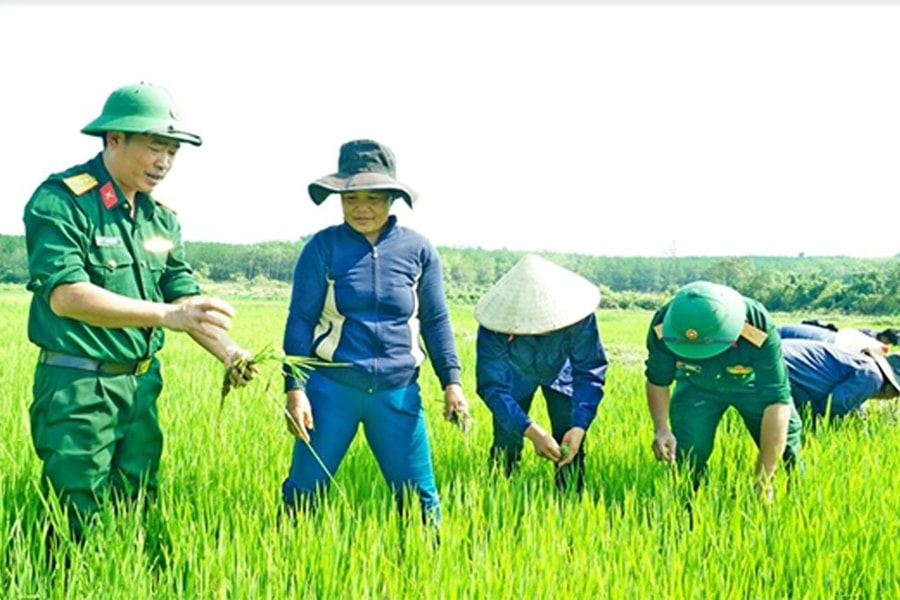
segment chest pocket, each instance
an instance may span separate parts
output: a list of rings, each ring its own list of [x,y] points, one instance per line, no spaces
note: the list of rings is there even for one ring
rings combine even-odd
[[[160,282],[167,268],[167,260],[168,256],[166,253],[154,252],[149,252],[146,256],[146,264],[149,271],[149,276],[154,289],[158,292],[160,287]]]
[[[142,255],[141,267],[147,266],[158,282],[161,273],[166,270],[168,257],[174,246],[172,241],[165,237],[154,235],[144,239],[138,243],[140,252]]]
[[[133,273],[134,259],[120,239],[118,244],[102,245],[94,245],[88,250],[86,269],[92,283],[119,293],[125,293],[134,287],[134,277]]]

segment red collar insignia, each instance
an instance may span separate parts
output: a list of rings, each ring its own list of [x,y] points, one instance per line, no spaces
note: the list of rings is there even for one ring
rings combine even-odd
[[[118,201],[117,195],[113,186],[112,182],[106,182],[100,189],[100,193],[102,201],[107,210],[108,209],[112,208]]]

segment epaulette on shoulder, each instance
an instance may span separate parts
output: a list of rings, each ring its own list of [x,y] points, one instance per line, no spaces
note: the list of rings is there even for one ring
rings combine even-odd
[[[98,185],[98,180],[88,173],[81,173],[79,174],[68,177],[62,179],[63,183],[77,196],[80,196]]]
[[[661,322],[653,327],[653,330],[658,340],[663,338],[663,326]]]
[[[177,211],[171,207],[160,201],[154,197],[153,202],[157,205],[165,209],[174,214],[177,214]]]
[[[761,347],[767,338],[768,334],[749,323],[745,322],[740,335],[750,343],[757,347]]]

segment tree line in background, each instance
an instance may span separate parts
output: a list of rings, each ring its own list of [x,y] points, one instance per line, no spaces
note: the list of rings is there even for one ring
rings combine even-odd
[[[548,252],[534,252],[589,279],[602,289],[602,307],[654,309],[667,300],[678,287],[690,281],[704,279],[725,284],[760,301],[773,311],[900,315],[900,256],[888,258],[816,257],[617,257]],[[290,282],[295,262],[307,238],[292,242],[269,242],[247,245],[207,242],[185,242],[188,258],[201,279],[219,282],[266,281]],[[437,247],[443,263],[447,296],[451,302],[473,303],[526,253],[522,251],[469,248]],[[0,235],[0,282],[24,284],[27,280],[27,258],[24,236]]]

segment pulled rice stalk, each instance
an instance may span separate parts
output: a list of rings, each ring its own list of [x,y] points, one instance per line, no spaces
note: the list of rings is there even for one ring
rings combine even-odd
[[[311,371],[318,367],[332,367],[349,366],[348,363],[334,363],[307,356],[291,356],[275,350],[270,345],[266,345],[263,349],[255,353],[248,359],[242,357],[237,359],[225,371],[222,382],[219,413],[220,418],[224,405],[225,399],[233,388],[232,377],[236,372],[241,378],[248,380],[259,373],[261,367],[274,364],[283,377],[290,376],[302,382],[306,382],[310,375]],[[347,498],[344,492],[309,441],[303,440],[312,455],[332,483],[338,490],[343,498]],[[274,401],[280,405],[285,416],[299,430],[299,425],[285,407],[281,405],[276,392],[269,393],[271,389],[271,377],[266,384],[266,392]]]
[[[312,370],[318,367],[326,367],[349,366],[348,363],[334,363],[307,356],[289,356],[272,348],[270,343],[254,354],[248,359],[242,357],[237,359],[226,370],[223,377],[220,401],[220,413],[224,406],[224,401],[233,388],[232,379],[233,374],[237,373],[242,379],[248,379],[259,373],[259,368],[272,364],[282,367],[282,373],[293,377],[303,382],[307,381]],[[266,385],[267,392],[270,388],[270,380]]]

